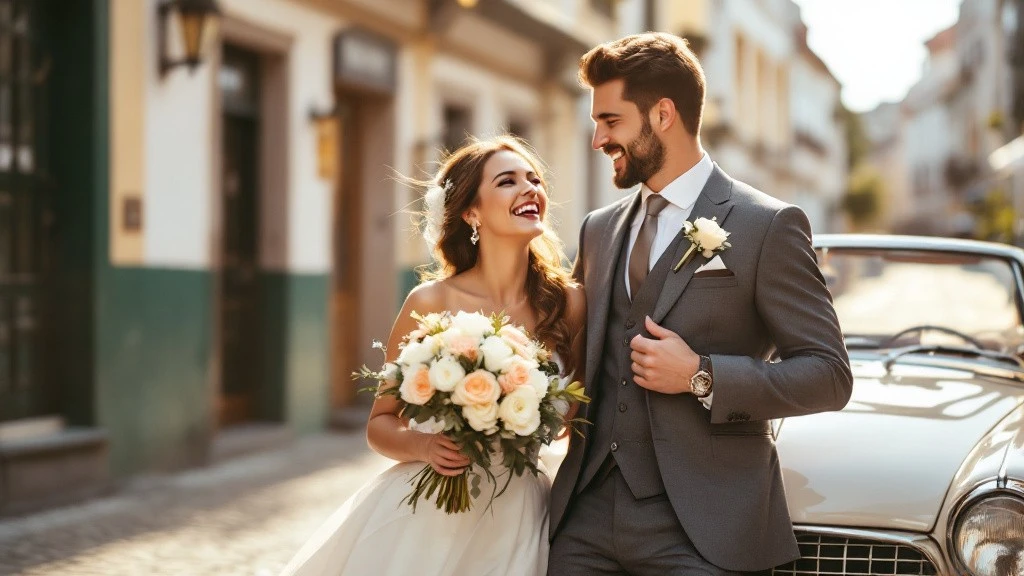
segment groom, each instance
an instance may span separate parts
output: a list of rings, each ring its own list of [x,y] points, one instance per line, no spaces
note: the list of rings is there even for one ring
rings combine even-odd
[[[802,211],[727,176],[703,151],[699,136],[705,81],[699,62],[681,37],[646,32],[595,47],[580,60],[580,79],[592,91],[593,147],[606,153],[614,165],[614,182],[620,189],[643,185],[630,196],[588,215],[582,226],[574,275],[586,288],[588,311],[585,383],[594,402],[580,415],[592,422],[582,439],[574,437],[552,488],[549,575],[739,574],[762,571],[799,557],[769,420],[843,408],[851,394],[852,376],[836,314],[812,250],[810,224]],[[686,222],[698,224],[692,236],[703,250],[692,250]]]

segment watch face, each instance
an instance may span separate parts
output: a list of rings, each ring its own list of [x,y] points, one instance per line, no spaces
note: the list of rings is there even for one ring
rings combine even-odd
[[[712,382],[710,375],[706,372],[700,370],[691,380],[691,387],[695,395],[699,397],[704,397],[709,393]]]

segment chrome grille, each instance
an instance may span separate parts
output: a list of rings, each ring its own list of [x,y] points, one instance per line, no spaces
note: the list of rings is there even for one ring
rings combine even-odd
[[[773,576],[814,576],[823,575],[846,576],[897,576],[910,575],[923,576],[936,574],[936,568],[920,551],[908,545],[885,541],[797,532],[801,558],[793,562],[775,568],[772,572]]]

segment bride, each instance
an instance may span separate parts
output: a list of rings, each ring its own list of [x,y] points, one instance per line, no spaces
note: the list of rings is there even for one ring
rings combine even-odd
[[[432,248],[437,267],[409,295],[392,329],[387,348],[389,362],[397,357],[402,337],[417,327],[411,313],[462,311],[505,314],[543,342],[559,360],[563,375],[572,373],[578,365],[584,345],[585,296],[563,267],[564,257],[560,241],[547,225],[548,199],[540,161],[521,140],[507,136],[470,143],[447,157],[428,190],[424,237]],[[426,500],[415,511],[402,501],[412,488],[408,481],[427,463],[441,475],[460,475],[470,462],[452,441],[426,426],[400,418],[394,397],[377,397],[366,428],[369,447],[398,463],[366,484],[340,508],[287,565],[284,575],[541,575],[547,572],[549,478],[528,473],[513,478],[506,491],[489,508],[485,505],[492,487],[482,486],[481,495],[469,512],[448,515]],[[505,484],[500,470],[494,470],[500,484]]]

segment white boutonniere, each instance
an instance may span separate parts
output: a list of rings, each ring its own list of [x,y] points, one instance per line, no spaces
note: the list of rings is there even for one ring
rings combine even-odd
[[[697,218],[694,222],[684,221],[683,225],[685,237],[690,241],[691,245],[687,251],[680,260],[673,268],[673,272],[678,272],[680,268],[686,264],[696,251],[700,251],[705,258],[711,258],[715,252],[720,252],[732,246],[727,240],[730,233],[719,226],[715,218],[710,219],[704,218]]]

